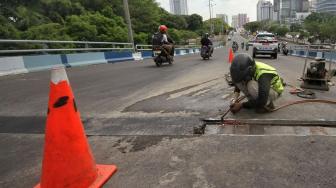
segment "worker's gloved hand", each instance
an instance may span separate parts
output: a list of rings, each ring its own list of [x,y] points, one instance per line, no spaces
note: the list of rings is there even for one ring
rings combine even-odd
[[[239,112],[242,108],[243,107],[242,103],[233,103],[235,104],[231,104],[230,107],[230,111],[235,114],[235,113]]]
[[[230,105],[232,105],[238,102],[238,99],[240,95],[240,93],[236,92],[234,92],[234,96],[233,97],[230,101]]]
[[[236,103],[237,103],[237,100],[234,98],[233,97],[230,101],[230,107]]]

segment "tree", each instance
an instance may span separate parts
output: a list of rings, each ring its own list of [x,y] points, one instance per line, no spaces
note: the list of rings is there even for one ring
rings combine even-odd
[[[281,36],[285,36],[287,32],[288,34],[289,30],[287,27],[283,26],[279,27],[278,27],[276,31],[277,35]]]
[[[145,33],[141,33],[143,32],[135,34],[134,39],[135,43],[138,44],[147,44],[149,42],[149,38],[150,38],[149,34]]]
[[[83,17],[82,16],[78,16],[72,15],[74,16],[67,17],[67,21],[66,25],[67,33],[71,36],[73,40],[80,41],[95,41],[97,38],[98,31],[95,25],[92,25],[87,21],[82,20]]]
[[[157,30],[157,29],[160,24],[160,10],[161,10],[155,0],[131,0],[133,1],[129,1],[129,6],[131,17],[133,29],[137,32],[151,33]]]
[[[295,23],[293,24],[291,24],[290,27],[290,31],[293,32],[301,32],[299,31],[303,29],[301,25],[302,24]]]
[[[180,30],[178,31],[181,39],[182,40],[178,42],[182,43],[187,44],[187,40],[192,39],[194,39],[198,37],[198,34],[194,32],[185,30]]]
[[[229,25],[222,20],[224,19],[218,18],[213,18],[213,20],[212,18],[210,22],[210,20],[206,20],[203,25],[203,32],[209,32],[210,28],[210,25],[213,24],[214,26],[214,34],[218,35],[219,34],[222,32],[224,32],[228,30],[229,29]]]
[[[322,27],[324,31],[328,30],[328,26],[326,24],[332,23],[332,20],[335,19],[335,16],[325,13],[313,13],[307,17],[304,21],[304,27],[311,35],[321,39],[324,38],[328,37],[329,35],[325,32],[322,33]]]
[[[51,40],[68,41],[73,39],[66,33],[66,29],[61,25],[57,23],[47,23],[49,24],[44,24],[36,26],[30,27],[26,32],[22,33],[22,37],[25,39],[36,40]],[[69,48],[75,46],[72,44],[49,44],[47,45],[51,48]],[[43,47],[40,45],[26,44],[21,47],[30,48],[39,48]]]
[[[67,32],[73,39],[77,40],[100,41],[114,41],[121,42],[127,40],[127,32],[125,24],[120,17],[116,17],[108,18],[104,16],[97,12],[95,13],[90,13],[83,15],[78,16],[74,15],[67,18]]]
[[[38,12],[30,10],[26,7],[22,6],[18,6],[16,10],[15,16],[13,17],[12,18],[16,27],[17,28],[22,31],[24,31],[31,27],[51,22],[49,18],[44,16]]]
[[[2,38],[15,39],[34,39],[67,40],[104,41],[110,41],[123,42],[127,41],[127,30],[124,18],[124,12],[122,0],[25,0],[2,0],[0,3],[0,35]],[[165,10],[159,7],[156,0],[130,0],[129,5],[135,39],[136,43],[146,43],[150,42],[152,33],[156,32],[159,25],[165,24],[169,27],[169,31],[175,40],[182,43],[191,38],[199,35],[209,30],[208,25],[206,27],[200,15],[194,14],[187,16],[172,15]],[[222,30],[224,25],[224,30],[228,30],[228,25],[220,22],[214,19],[216,33]]]
[[[277,33],[278,31],[281,26],[278,24],[274,23],[270,25],[268,31],[273,33]]]
[[[254,21],[256,22],[250,22],[244,25],[245,30],[247,30],[253,33],[258,31],[261,30],[261,22],[260,22]]]
[[[54,0],[50,1],[42,1],[43,3],[44,10],[46,15],[48,16],[48,13],[51,12],[59,14],[60,16],[64,18],[72,13],[72,4],[70,0]]]
[[[196,31],[197,30],[202,29],[203,24],[203,20],[202,16],[201,16],[197,14],[193,14],[191,15],[186,17],[186,19],[188,26],[187,28],[190,30]]]
[[[18,30],[15,28],[13,24],[8,21],[5,17],[0,15],[0,38],[3,39],[18,39],[20,34]]]
[[[322,40],[326,40],[329,39],[331,43],[332,42],[335,42],[336,38],[336,32],[335,34],[336,28],[336,18],[330,20],[325,23],[321,24],[320,33],[321,31],[320,36],[320,37]]]
[[[186,20],[184,16],[177,15],[173,15],[169,13],[165,13],[161,15],[160,21],[160,25],[165,25],[169,28],[182,29],[187,29],[188,25]]]

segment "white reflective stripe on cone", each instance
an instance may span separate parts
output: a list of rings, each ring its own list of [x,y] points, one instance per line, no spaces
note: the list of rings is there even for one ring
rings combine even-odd
[[[66,72],[64,67],[57,67],[59,68],[55,68],[51,70],[51,82],[55,84],[57,84],[62,81],[66,81],[69,82]]]

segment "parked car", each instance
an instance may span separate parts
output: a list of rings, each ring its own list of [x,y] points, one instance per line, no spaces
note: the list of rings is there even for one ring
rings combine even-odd
[[[269,55],[275,59],[277,59],[278,47],[278,42],[274,34],[270,33],[258,33],[256,36],[256,37],[253,44],[253,55],[254,59],[257,55]]]

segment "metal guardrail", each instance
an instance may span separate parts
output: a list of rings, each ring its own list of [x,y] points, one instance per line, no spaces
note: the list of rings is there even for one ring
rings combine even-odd
[[[151,51],[152,49],[152,45],[136,45],[135,47],[136,51]],[[186,49],[194,48],[198,48],[201,46],[199,45],[175,45],[175,49],[181,50]]]
[[[14,40],[4,39],[0,39],[0,43],[64,43],[81,44],[103,44],[126,45],[132,45],[132,43],[128,43],[110,42],[101,42],[83,41],[59,41],[41,40]]]
[[[144,51],[148,51],[152,50],[152,45],[144,45],[140,44],[135,46],[131,43],[107,42],[103,42],[81,41],[62,41],[40,40],[20,40],[0,39],[0,44],[29,44],[27,45],[39,44],[43,46],[41,48],[19,49],[0,49],[0,54],[9,54],[32,53],[42,53],[55,52],[72,51],[76,52],[77,51],[96,51],[117,50],[127,50]],[[53,44],[67,44],[80,45],[84,45],[83,48],[77,46],[73,48],[52,48],[49,46]],[[193,48],[200,48],[200,45],[175,45],[176,49],[181,50]],[[215,46],[219,46],[224,44],[224,42],[218,41],[214,41]],[[94,45],[111,45],[111,47],[89,47]]]
[[[290,45],[290,49],[297,50],[307,49],[315,51],[336,51],[336,45],[334,44],[322,44],[320,45]]]
[[[181,50],[188,49],[199,48],[201,47],[200,43],[199,45],[195,44],[197,45],[175,45],[175,49]],[[136,45],[135,47],[136,51],[151,51],[152,49],[152,45]],[[224,41],[214,41],[216,42],[212,42],[214,43],[214,47],[221,46],[221,45],[225,45]]]
[[[309,54],[311,52],[321,52],[322,57],[320,58],[324,58],[327,60],[329,64],[328,71],[331,72],[331,68],[332,66],[333,60],[336,60],[336,45],[334,44],[323,44],[319,45],[296,45],[290,46],[289,50],[292,51],[303,51],[304,53],[305,60],[303,72],[302,77],[304,77],[308,63],[308,58],[311,58]],[[326,58],[322,56],[325,56],[325,53],[329,53],[329,57]]]
[[[2,54],[25,53],[42,52],[53,52],[70,51],[97,51],[114,50],[133,50],[133,48],[73,48],[69,49],[32,49],[14,50],[0,50],[0,54]]]
[[[9,54],[30,53],[37,53],[35,52],[43,53],[52,52],[73,51],[96,51],[117,50],[134,50],[134,47],[132,43],[128,43],[108,42],[102,42],[80,41],[61,41],[39,40],[18,40],[0,39],[0,44],[39,44],[43,45],[43,48],[29,49],[12,49],[0,50],[0,54]],[[83,48],[49,48],[48,44],[65,44],[84,45]],[[90,47],[90,45],[111,45],[111,47],[103,47],[99,48],[95,47]]]

